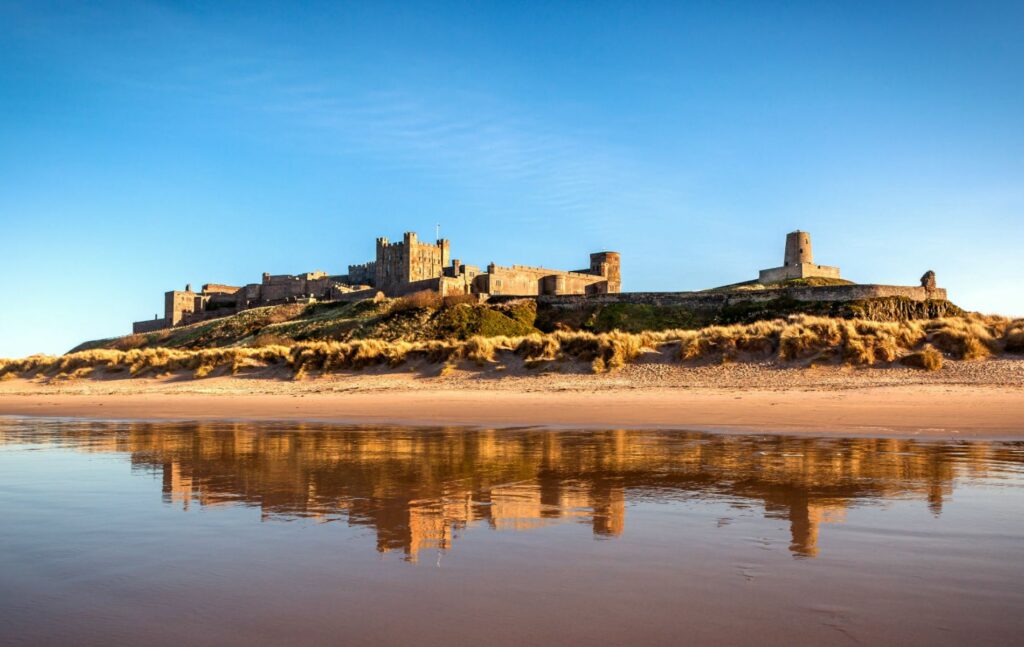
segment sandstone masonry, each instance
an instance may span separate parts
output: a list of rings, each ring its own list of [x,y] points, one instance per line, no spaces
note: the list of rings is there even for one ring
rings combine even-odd
[[[200,292],[192,291],[191,286],[165,293],[164,316],[133,323],[133,333],[143,333],[229,315],[250,308],[289,303],[310,303],[322,301],[354,301],[379,296],[395,297],[425,291],[436,292],[444,296],[469,294],[530,296],[576,294],[602,294],[619,292],[621,288],[620,256],[616,251],[591,254],[588,268],[570,271],[518,265],[503,267],[491,264],[482,272],[479,266],[464,264],[458,259],[451,259],[449,241],[441,238],[432,243],[420,241],[415,232],[406,232],[401,241],[392,242],[383,237],[376,239],[376,254],[374,260],[349,266],[346,275],[332,275],[319,271],[296,275],[272,275],[264,273],[261,282],[238,286],[205,283]]]
[[[332,275],[319,271],[296,275],[263,275],[261,282],[240,286],[206,283],[198,293],[187,284],[185,290],[165,292],[164,316],[133,323],[133,333],[144,333],[233,314],[251,308],[289,303],[350,302],[371,298],[396,297],[428,290],[444,296],[473,294],[489,300],[535,298],[539,303],[563,309],[622,303],[683,307],[696,310],[714,310],[738,304],[763,303],[782,298],[800,302],[846,302],[895,296],[917,302],[944,301],[948,297],[944,289],[936,287],[935,272],[927,271],[917,286],[898,286],[854,284],[813,286],[785,285],[786,280],[818,277],[839,279],[839,267],[815,265],[809,233],[798,231],[787,234],[783,266],[760,271],[758,279],[747,284],[745,289],[725,289],[697,292],[655,292],[621,293],[621,254],[610,251],[591,253],[589,267],[573,271],[521,265],[501,266],[491,263],[484,270],[451,257],[449,240],[421,243],[414,232],[406,232],[400,242],[377,238],[375,260],[348,266],[348,274]],[[758,282],[767,287],[754,290]]]
[[[813,263],[813,254],[809,232],[798,231],[787,234],[783,267],[760,270],[758,282],[764,284],[776,283],[788,280],[813,277],[833,278],[840,279],[840,271],[838,267],[818,265]]]

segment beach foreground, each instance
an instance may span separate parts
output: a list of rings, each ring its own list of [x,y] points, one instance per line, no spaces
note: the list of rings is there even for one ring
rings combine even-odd
[[[184,376],[46,381],[16,379],[0,382],[0,415],[85,417],[102,419],[299,420],[357,423],[453,425],[498,427],[553,426],[584,428],[676,427],[696,430],[983,439],[1024,438],[1024,360],[1004,360],[975,363],[959,363],[937,373],[895,369],[875,370],[830,368],[796,369],[752,365],[710,366],[693,369],[637,365],[609,375],[546,373],[483,374],[464,370],[441,376],[416,372],[364,371],[300,380],[282,379],[269,374],[188,379]]]
[[[451,646],[454,627],[467,636],[486,635],[490,647],[533,645],[679,645],[681,636],[698,645],[1011,645],[1024,630],[1024,557],[1022,500],[1024,448],[1020,442],[695,432],[686,430],[510,429],[242,421],[123,421],[0,417],[0,573],[0,644],[319,645],[343,636],[345,645]]]

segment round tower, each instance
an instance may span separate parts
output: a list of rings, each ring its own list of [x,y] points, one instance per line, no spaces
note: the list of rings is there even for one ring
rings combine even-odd
[[[798,265],[806,263],[813,264],[813,256],[811,242],[809,233],[798,230],[787,234],[785,250],[784,265],[789,266]]]

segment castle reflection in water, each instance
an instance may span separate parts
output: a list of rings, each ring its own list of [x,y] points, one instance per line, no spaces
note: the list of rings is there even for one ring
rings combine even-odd
[[[689,432],[504,430],[486,431],[443,429],[371,429],[294,424],[290,425],[50,422],[46,425],[0,426],[2,441],[52,442],[87,451],[129,454],[133,468],[162,474],[164,501],[182,508],[228,504],[258,506],[264,519],[303,517],[373,527],[379,551],[401,551],[412,561],[424,548],[450,549],[460,529],[485,524],[497,530],[524,530],[559,522],[588,523],[598,537],[616,537],[627,524],[627,502],[714,499],[742,508],[760,506],[768,516],[789,520],[792,552],[797,556],[816,556],[821,524],[841,522],[850,506],[899,498],[921,500],[938,515],[957,478],[992,476],[993,465],[1021,466],[1021,447],[1000,443],[945,443],[890,439],[712,435]]]

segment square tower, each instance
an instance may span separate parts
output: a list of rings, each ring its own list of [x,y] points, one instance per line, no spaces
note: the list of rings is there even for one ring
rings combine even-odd
[[[450,262],[450,241],[441,238],[434,243],[420,243],[416,232],[405,232],[401,242],[390,243],[387,238],[377,238],[376,259],[374,263],[375,287],[390,295],[399,294],[409,283],[442,277],[445,268]]]

